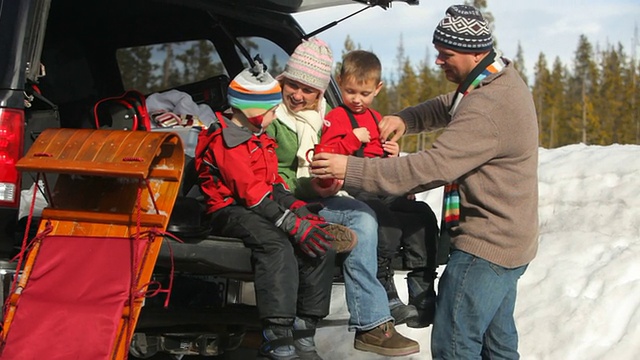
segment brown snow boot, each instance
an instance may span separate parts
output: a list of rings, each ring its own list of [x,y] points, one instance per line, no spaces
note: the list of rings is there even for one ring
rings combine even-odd
[[[357,236],[355,232],[347,227],[342,225],[336,224],[329,224],[323,227],[323,229],[333,235],[335,239],[332,242],[332,246],[336,253],[350,252],[354,248],[357,243]]]
[[[392,321],[389,321],[373,329],[366,331],[360,331],[356,332],[354,344],[355,349],[372,352],[384,356],[404,356],[420,352],[419,344],[415,341],[405,337],[396,331]]]

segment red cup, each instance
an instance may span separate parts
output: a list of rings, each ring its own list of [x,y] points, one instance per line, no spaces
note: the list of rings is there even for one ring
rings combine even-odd
[[[311,153],[337,153],[337,149],[333,146],[332,145],[320,144],[316,144],[315,146],[307,151],[305,156],[308,162],[311,163],[313,155],[310,156]]]
[[[313,155],[310,156],[310,154],[321,153],[337,153],[337,148],[331,145],[323,144],[317,144],[306,152],[305,156],[308,162],[311,163]],[[334,183],[335,179],[319,179],[319,185],[322,187],[330,187]]]

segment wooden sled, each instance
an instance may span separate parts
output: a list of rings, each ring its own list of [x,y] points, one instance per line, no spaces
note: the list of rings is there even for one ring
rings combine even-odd
[[[131,339],[145,296],[152,291],[150,280],[176,198],[178,194],[184,166],[183,146],[179,137],[173,133],[134,131],[74,129],[48,129],[41,134],[25,156],[16,165],[21,171],[59,175],[48,197],[49,206],[43,210],[38,234],[24,252],[26,257],[22,266],[18,263],[21,274],[6,302],[1,337],[0,359],[126,359]]]

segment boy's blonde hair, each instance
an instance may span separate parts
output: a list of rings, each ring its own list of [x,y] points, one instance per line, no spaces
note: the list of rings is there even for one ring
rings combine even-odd
[[[338,75],[338,81],[343,81],[351,78],[352,79],[361,84],[373,80],[377,85],[381,80],[381,63],[377,56],[371,52],[362,50],[354,50],[347,53],[343,58],[342,66]]]

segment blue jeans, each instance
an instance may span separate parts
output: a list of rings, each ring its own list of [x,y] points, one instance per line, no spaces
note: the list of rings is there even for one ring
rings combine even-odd
[[[431,338],[431,350],[433,359],[519,359],[518,349],[518,336],[514,318],[514,312],[518,279],[526,271],[527,265],[512,269],[502,267],[460,250],[453,250],[439,283],[437,303]]]
[[[393,320],[390,313],[386,292],[376,276],[377,270],[377,232],[378,226],[374,212],[363,202],[347,197],[334,196],[317,200],[325,206],[319,213],[329,222],[340,224],[349,227],[357,234],[358,241],[355,247],[345,259],[343,266],[347,307],[350,313],[349,324],[349,331],[364,331],[372,329],[383,323]]]

